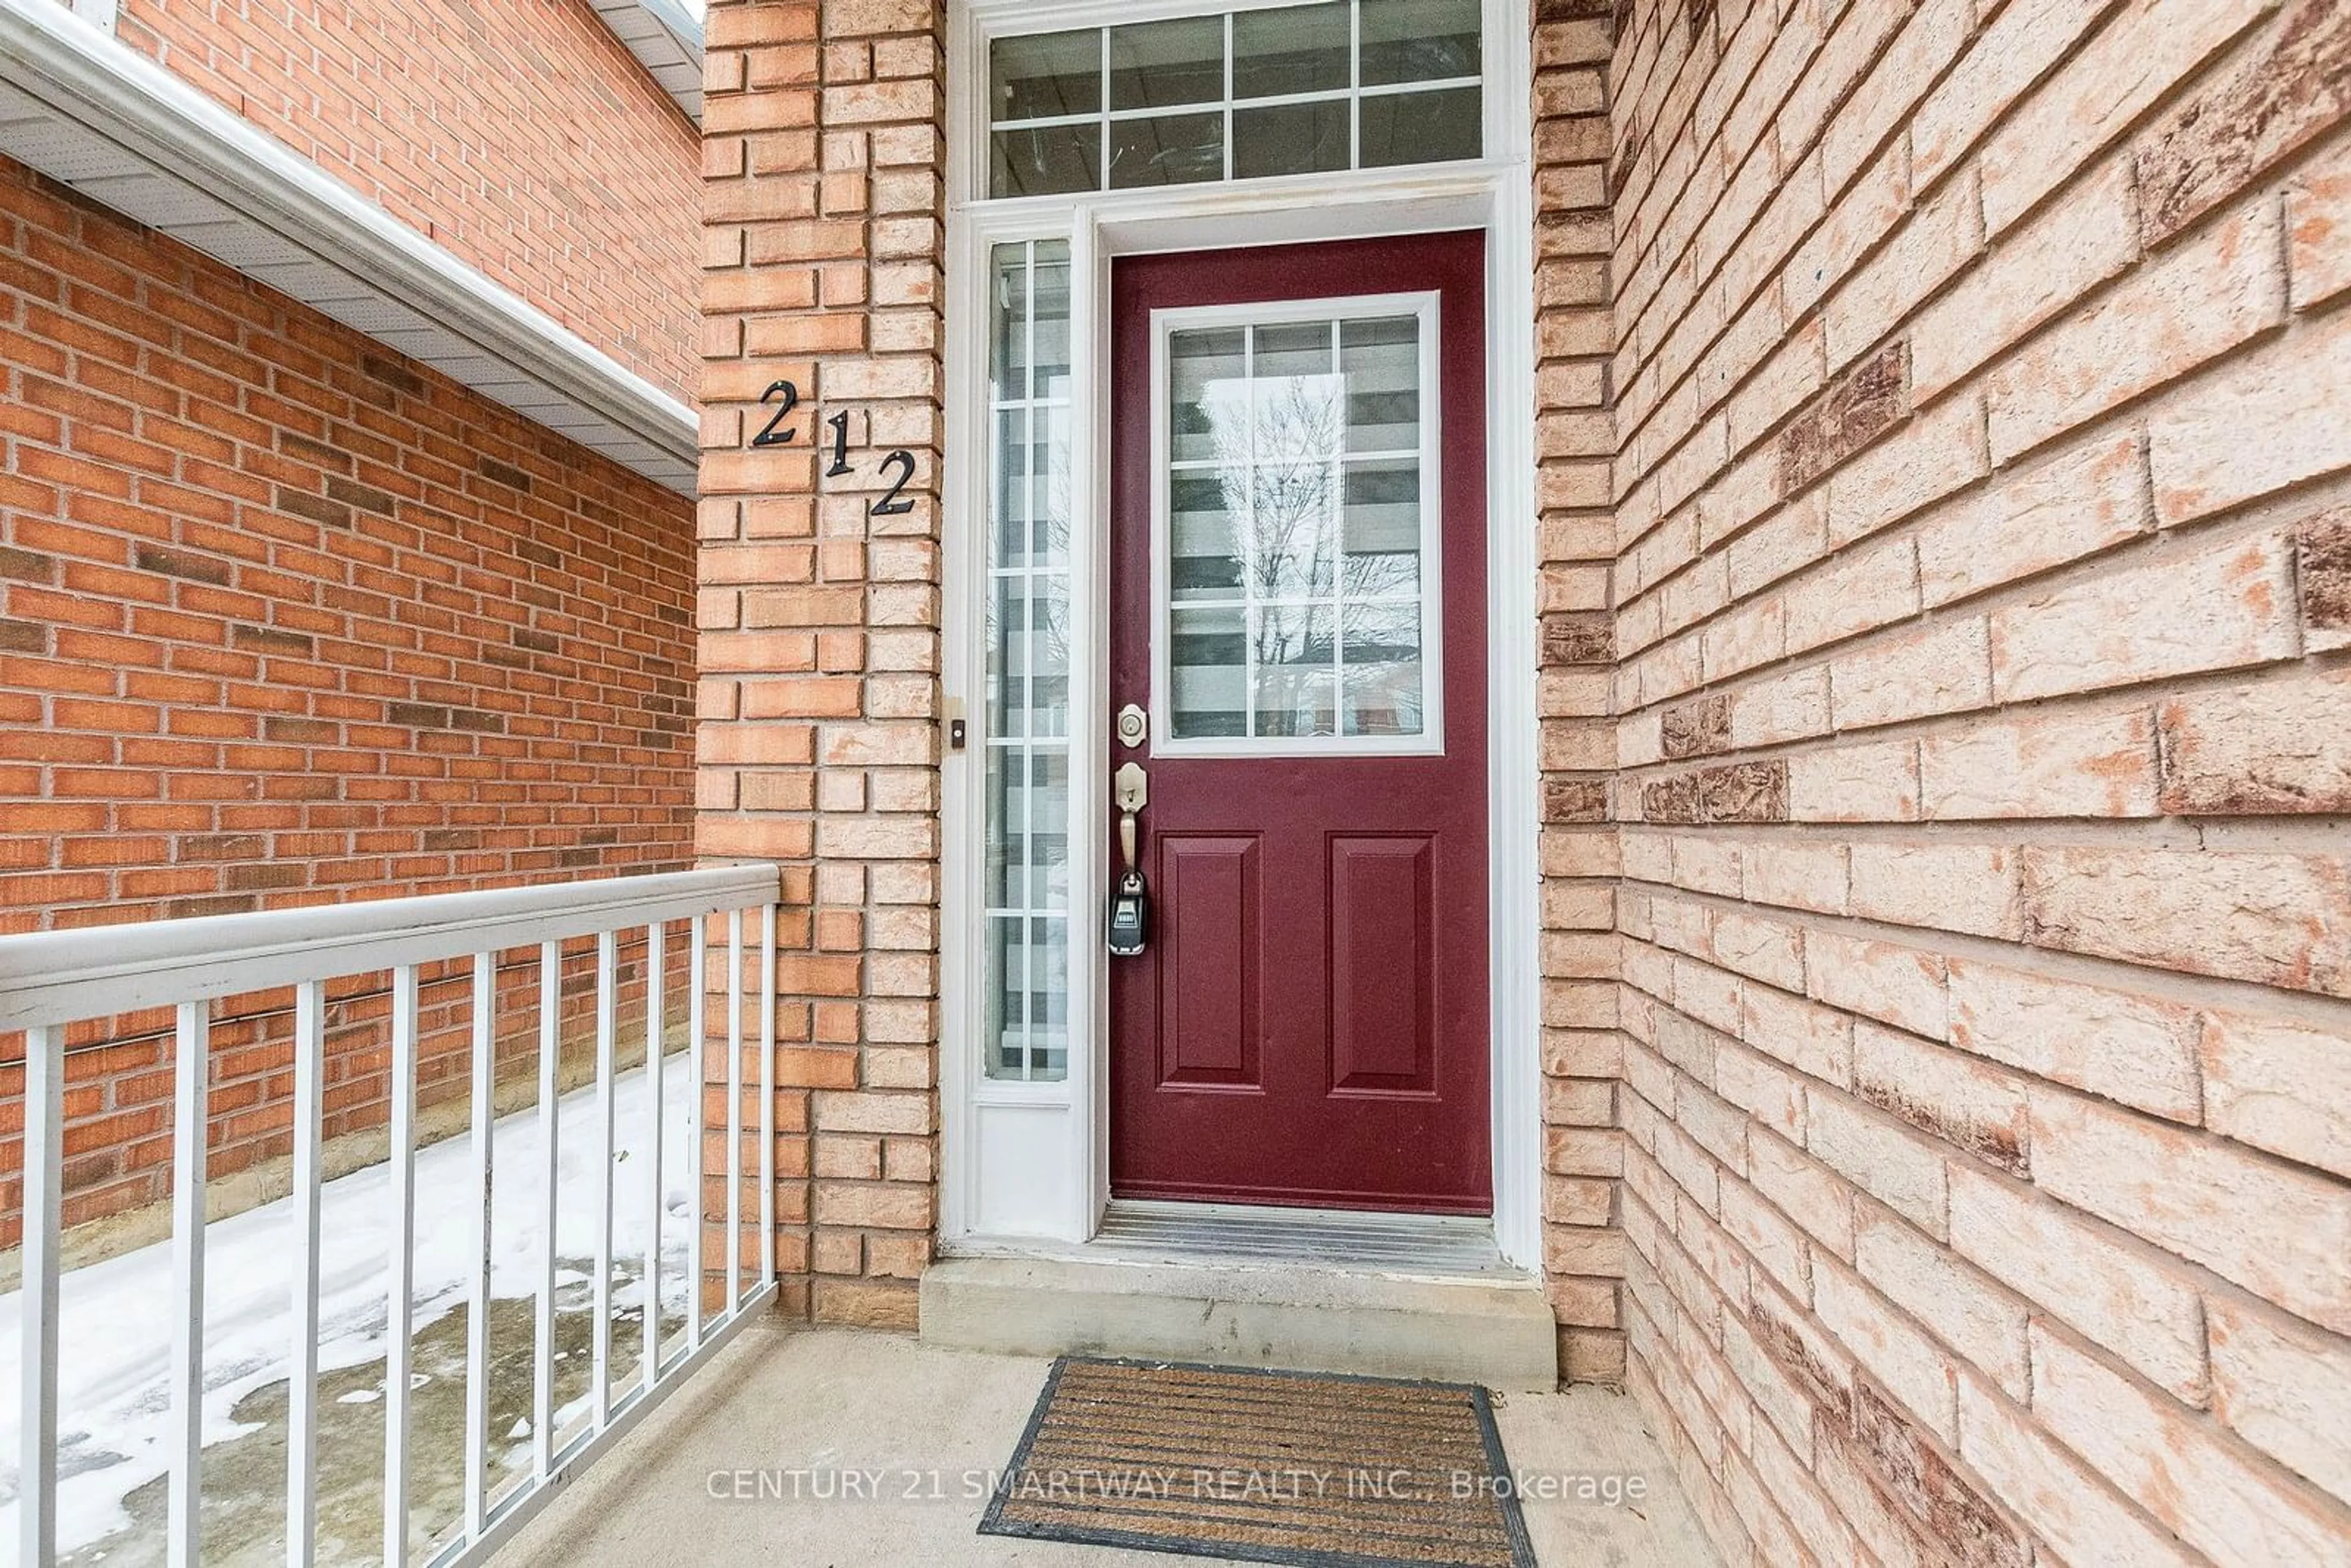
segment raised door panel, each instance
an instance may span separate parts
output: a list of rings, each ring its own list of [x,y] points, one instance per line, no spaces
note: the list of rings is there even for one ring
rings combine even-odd
[[[1435,1090],[1435,945],[1433,841],[1426,836],[1333,837],[1329,843],[1331,1087],[1336,1092],[1430,1093]]]
[[[1259,838],[1255,835],[1175,836],[1159,838],[1157,904],[1162,926],[1154,936],[1159,949],[1161,1084],[1173,1087],[1254,1088],[1260,1083],[1262,1019],[1258,968],[1261,913]]]

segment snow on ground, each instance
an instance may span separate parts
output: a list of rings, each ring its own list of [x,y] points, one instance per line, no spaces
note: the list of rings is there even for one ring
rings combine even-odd
[[[66,1273],[61,1280],[58,1545],[62,1553],[103,1539],[132,1522],[123,1500],[167,1469],[171,1449],[170,1343],[175,1308],[170,1245],[166,1241]],[[291,1363],[295,1208],[289,1197],[207,1226],[203,1442],[208,1447],[255,1430],[230,1415],[246,1394],[288,1377]],[[319,1371],[364,1365],[386,1356],[388,1253],[393,1228],[388,1165],[363,1167],[322,1186]],[[413,1307],[417,1333],[465,1303],[478,1201],[469,1138],[458,1135],[417,1154]],[[542,1270],[544,1189],[539,1115],[535,1106],[497,1120],[493,1139],[492,1295],[530,1299]],[[559,1100],[557,1249],[571,1281],[589,1280],[597,1238],[598,1107],[592,1085]],[[663,1072],[663,1307],[684,1311],[692,1182],[688,1125],[694,1089],[688,1056],[676,1054]],[[648,1077],[641,1066],[615,1082],[614,1258],[641,1260],[650,1230]],[[23,1296],[16,1291],[0,1295],[0,1542],[16,1540],[16,1490],[23,1448],[20,1408]],[[615,1311],[643,1301],[642,1286],[632,1278],[613,1287]]]

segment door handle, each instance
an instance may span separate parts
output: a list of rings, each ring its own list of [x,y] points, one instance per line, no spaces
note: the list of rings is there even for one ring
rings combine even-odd
[[[1139,763],[1130,761],[1121,766],[1113,776],[1113,802],[1120,815],[1118,828],[1123,868],[1113,889],[1106,923],[1107,946],[1113,956],[1140,956],[1147,945],[1149,919],[1147,884],[1139,865],[1138,819],[1148,800],[1148,775]]]
[[[1138,866],[1137,818],[1147,803],[1148,794],[1147,774],[1142,765],[1129,760],[1117,770],[1113,779],[1113,802],[1120,814],[1119,830],[1125,873],[1135,873]]]

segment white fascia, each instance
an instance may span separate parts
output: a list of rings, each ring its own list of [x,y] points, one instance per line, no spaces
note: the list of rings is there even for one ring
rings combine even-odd
[[[50,0],[0,0],[0,151],[132,220],[175,238],[668,488],[691,497],[697,486],[698,423],[695,411],[172,73]]]
[[[698,123],[702,116],[703,90],[704,29],[700,8],[674,0],[590,0],[593,7],[611,33],[635,56],[648,72],[685,114]]]

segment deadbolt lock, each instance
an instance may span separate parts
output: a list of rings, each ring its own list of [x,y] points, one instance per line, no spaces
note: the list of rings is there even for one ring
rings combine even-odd
[[[1130,703],[1120,709],[1116,716],[1114,729],[1117,740],[1124,747],[1131,749],[1142,746],[1148,737],[1148,717],[1144,709],[1138,705]]]

